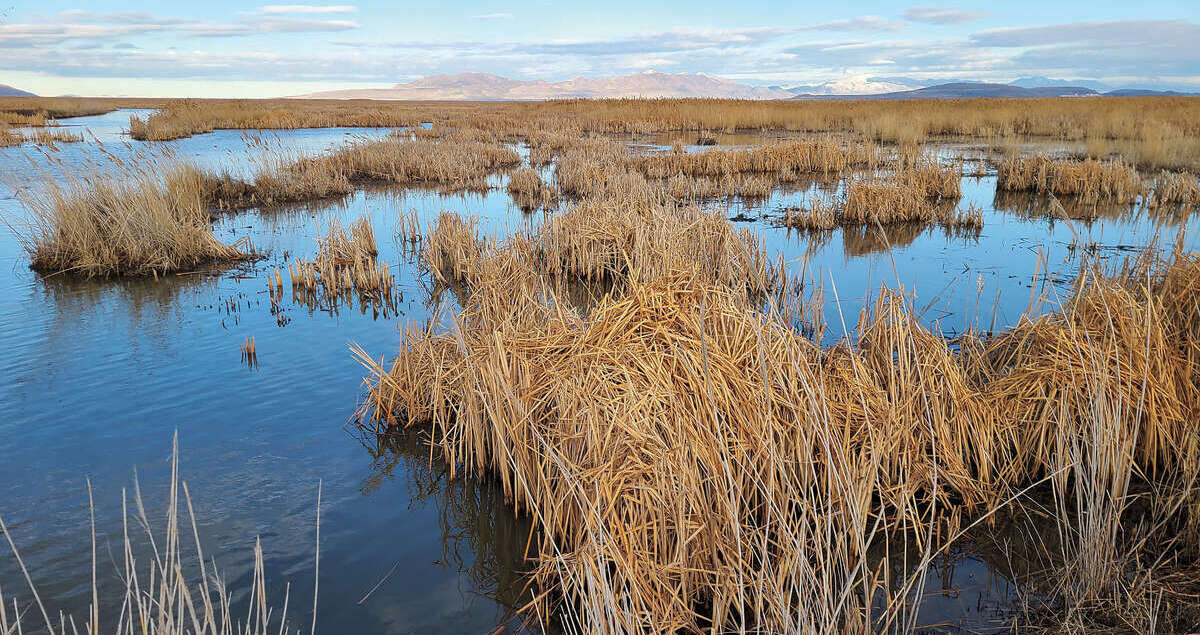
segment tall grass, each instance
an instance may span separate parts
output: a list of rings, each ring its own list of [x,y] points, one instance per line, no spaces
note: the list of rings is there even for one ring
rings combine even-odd
[[[45,272],[69,272],[92,277],[160,274],[190,269],[207,263],[243,260],[254,257],[252,245],[225,245],[214,237],[207,203],[208,177],[192,165],[164,160],[164,164],[141,168],[125,164],[126,172],[116,177],[98,171],[67,174],[62,181],[47,177],[35,187],[22,187],[17,192],[27,216],[8,220],[30,256],[32,268]]]
[[[1119,203],[1130,203],[1135,201],[1143,191],[1141,179],[1134,168],[1121,162],[1102,162],[1093,160],[1077,161],[1057,161],[1044,157],[1027,157],[1009,156],[998,166],[997,189],[1012,191],[1031,191],[1059,196],[1073,196],[1085,203],[1108,201]]]
[[[290,582],[285,590],[281,609],[268,605],[262,541],[255,539],[254,561],[247,612],[243,616],[232,613],[234,591],[219,576],[216,559],[206,561],[187,484],[179,479],[177,443],[173,451],[169,496],[164,525],[157,529],[148,515],[136,480],[132,502],[122,489],[122,539],[116,578],[121,583],[114,599],[112,589],[101,587],[98,568],[94,505],[91,509],[92,527],[91,599],[87,619],[78,623],[60,612],[54,615],[43,602],[31,575],[20,556],[14,537],[0,518],[0,528],[25,578],[32,601],[23,608],[17,596],[0,595],[0,607],[13,607],[12,615],[0,608],[0,633],[22,633],[40,623],[50,635],[109,632],[120,635],[170,635],[186,633],[201,635],[268,634],[303,631],[288,621]],[[107,605],[119,602],[120,610],[114,614],[103,614],[101,597]],[[145,530],[144,541],[130,534],[131,521]],[[317,559],[319,563],[320,490],[317,497]],[[186,523],[181,529],[181,521],[189,522],[194,552],[184,545],[189,542]],[[311,632],[316,630],[316,599],[314,595]],[[181,519],[180,507],[187,511],[187,519]],[[88,482],[89,504],[93,492]]]

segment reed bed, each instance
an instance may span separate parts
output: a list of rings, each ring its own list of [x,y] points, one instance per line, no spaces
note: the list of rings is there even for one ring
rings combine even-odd
[[[899,223],[939,222],[952,227],[960,222],[974,224],[975,220],[982,221],[982,214],[958,215],[953,213],[954,203],[960,196],[961,165],[942,165],[932,161],[920,161],[882,179],[854,179],[847,184],[844,203],[839,219],[841,225],[883,225]]]
[[[0,148],[5,147],[9,147],[19,145],[24,142],[24,137],[21,135],[10,130],[7,124],[0,123]]]
[[[708,260],[669,261],[660,269],[610,247],[611,230],[589,239],[584,225],[603,214],[589,213],[548,236],[583,235],[592,252],[564,247],[559,262],[617,262],[626,257],[624,291],[607,296],[585,317],[570,310],[552,282],[555,258],[539,252],[537,239],[517,238],[476,258],[468,298],[448,331],[430,325],[408,329],[402,349],[389,366],[358,352],[368,369],[369,391],[360,416],[383,426],[428,426],[431,441],[452,469],[495,474],[518,509],[531,513],[544,532],[535,575],[563,620],[592,632],[737,630],[870,632],[913,627],[907,601],[920,579],[887,580],[867,552],[884,538],[909,535],[927,556],[947,546],[932,528],[947,516],[982,519],[1028,487],[1052,480],[1061,503],[1083,512],[1061,515],[1074,563],[1091,558],[1088,573],[1120,578],[1127,563],[1114,555],[1128,545],[1113,527],[1126,521],[1125,483],[1195,475],[1200,467],[1194,422],[1200,402],[1200,258],[1178,251],[1171,262],[1142,261],[1116,273],[1086,272],[1060,312],[1023,320],[1007,334],[969,337],[957,345],[918,323],[910,295],[886,290],[860,320],[855,337],[825,350],[793,331],[788,312],[762,311],[739,285],[724,284]],[[1058,596],[1077,607],[1109,588],[1099,585]],[[1173,531],[1190,521],[1183,511],[1161,526]]]
[[[656,279],[690,263],[700,265],[707,280],[755,295],[767,294],[779,288],[781,273],[768,259],[758,237],[748,230],[734,228],[721,212],[690,206],[680,208],[673,205],[649,204],[639,209],[628,206],[622,200],[596,199],[586,201],[548,219],[533,238],[542,266],[549,275],[588,280],[624,280],[635,278],[645,281]]]
[[[520,165],[520,157],[515,151],[497,142],[485,142],[454,135],[430,139],[411,139],[403,135],[394,135],[380,140],[355,142],[330,154],[309,156],[287,151],[271,151],[260,159],[252,179],[248,182],[225,175],[205,174],[206,204],[221,209],[238,209],[308,201],[346,195],[360,185],[384,183],[414,187],[431,187],[443,192],[490,190],[487,177]]]
[[[26,140],[40,145],[44,145],[53,147],[60,143],[76,143],[84,141],[82,135],[57,127],[52,127],[48,128],[37,128],[27,135]]]
[[[514,150],[496,141],[485,141],[465,135],[449,135],[431,139],[422,137],[409,139],[402,135],[393,135],[381,140],[362,142],[314,160],[324,169],[344,174],[352,182],[384,182],[398,185],[435,187],[447,191],[486,188],[485,178],[489,175],[521,166],[521,158]]]
[[[507,190],[518,207],[523,210],[528,211],[539,209],[549,209],[557,203],[557,193],[545,182],[537,171],[531,168],[523,168],[513,172],[510,176]]]
[[[777,174],[782,181],[789,175],[820,173],[825,175],[834,174],[851,167],[874,167],[880,160],[874,145],[855,143],[844,144],[831,137],[824,137],[813,140],[799,140],[773,143],[760,147],[742,150],[715,150],[690,154],[661,153],[638,158],[634,163],[635,167],[649,178],[665,179],[678,174],[716,178],[750,174]]]
[[[1073,196],[1085,203],[1109,201],[1121,204],[1135,202],[1143,190],[1142,183],[1136,169],[1120,161],[1103,162],[1094,160],[1076,161],[1068,160],[1058,161],[1043,157],[1026,157],[1010,156],[998,165],[997,189],[1011,191],[1030,191],[1059,196]]]
[[[377,259],[377,250],[374,231],[367,217],[361,217],[346,228],[335,218],[330,219],[328,232],[318,238],[318,251],[313,261],[297,258],[288,268],[293,298],[308,305],[335,309],[341,300],[356,296],[363,301],[364,307],[369,305],[388,310],[395,310],[396,290],[394,277],[387,263]],[[274,283],[282,293],[282,278],[277,272]]]
[[[211,262],[232,262],[257,258],[248,241],[226,246],[214,237],[205,196],[209,186],[204,173],[187,163],[164,163],[149,168],[126,165],[127,172],[116,178],[96,172],[68,175],[65,182],[47,178],[35,188],[22,188],[18,194],[27,216],[9,221],[31,259],[32,268],[46,273],[67,272],[93,277],[154,275],[191,269]]]
[[[840,211],[835,201],[822,197],[809,197],[806,202],[807,204],[797,208],[789,208],[785,210],[783,215],[778,221],[780,225],[787,227],[817,231],[833,230],[840,225]]]
[[[134,139],[153,141],[171,140],[220,129],[281,129],[347,127],[413,127],[437,118],[435,106],[406,104],[401,106],[379,102],[365,101],[241,100],[206,100],[187,99],[168,102],[158,111],[145,118],[131,117],[129,131]]]
[[[0,124],[0,147],[8,147],[22,144],[28,142],[54,148],[60,143],[75,143],[83,141],[83,136],[58,127],[38,128],[27,134],[12,131],[6,125]]]
[[[289,615],[290,583],[285,586],[281,608],[269,605],[262,542],[256,537],[249,589],[233,589],[221,578],[215,558],[206,561],[187,483],[179,478],[178,443],[173,448],[167,509],[163,525],[150,520],[136,478],[131,501],[122,489],[122,520],[123,538],[117,541],[119,551],[114,556],[115,576],[101,576],[98,570],[95,513],[90,480],[88,492],[92,523],[91,602],[87,617],[79,622],[59,611],[56,615],[45,605],[5,523],[0,518],[0,528],[24,576],[32,601],[22,608],[17,596],[0,593],[0,633],[45,632],[54,635],[113,633],[117,635],[172,635],[186,633],[194,635],[268,635],[316,630],[317,606],[314,590],[311,625],[295,624]],[[321,493],[318,486],[317,499],[315,565],[319,566],[320,506]],[[234,598],[245,593],[247,607],[233,614]],[[99,585],[100,580],[117,582],[116,598],[109,595],[114,585]],[[131,535],[130,527],[142,526],[145,536]],[[102,607],[102,602],[120,607],[110,615]],[[193,552],[186,545],[189,541],[185,523],[190,523]],[[188,513],[184,519],[181,507]],[[11,615],[4,607],[13,608]]]
[[[159,107],[163,100],[96,98],[78,98],[10,97],[0,99],[0,122],[24,126],[43,126],[55,120],[76,117],[104,114],[122,107]]]
[[[775,182],[771,179],[754,175],[744,176],[728,176],[717,179],[702,177],[695,177],[678,174],[665,180],[662,184],[667,196],[677,201],[696,202],[707,200],[718,200],[733,197],[752,200],[768,197],[775,188]]]
[[[1180,97],[1000,100],[996,99],[834,102],[808,101],[749,101],[702,99],[674,100],[559,100],[544,102],[393,102],[362,100],[235,100],[40,99],[20,98],[0,99],[0,119],[20,125],[42,125],[49,119],[111,111],[119,107],[158,108],[149,118],[131,120],[130,130],[135,139],[169,140],[218,129],[286,129],[302,127],[414,127],[420,123],[487,130],[527,138],[540,165],[574,139],[593,134],[649,134],[675,131],[705,135],[720,132],[752,131],[849,134],[859,138],[890,143],[918,143],[939,137],[974,138],[984,140],[1038,138],[1080,142],[1091,157],[1106,157],[1116,152],[1141,168],[1196,169],[1200,134],[1200,99]]]
[[[928,200],[924,198],[918,190],[900,183],[860,181],[850,184],[847,188],[841,218],[842,224],[865,225],[887,224],[924,221],[932,218],[934,208]]]

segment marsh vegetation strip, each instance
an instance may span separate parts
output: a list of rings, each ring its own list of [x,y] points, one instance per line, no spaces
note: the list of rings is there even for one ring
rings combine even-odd
[[[234,268],[162,277],[101,281],[33,273],[18,242],[6,232],[0,239],[0,365],[6,378],[0,389],[6,415],[0,428],[20,458],[0,463],[0,511],[49,604],[86,617],[90,599],[87,495],[82,478],[89,475],[95,490],[102,590],[116,584],[104,562],[105,544],[120,545],[120,489],[136,465],[149,510],[164,508],[170,465],[163,427],[180,429],[183,473],[188,476],[205,553],[216,558],[231,588],[248,588],[253,578],[253,536],[262,535],[268,597],[312,597],[312,484],[324,478],[319,625],[363,632],[489,632],[499,624],[520,626],[513,612],[527,604],[531,518],[508,507],[500,479],[472,478],[431,450],[426,432],[360,437],[343,428],[361,397],[362,366],[346,352],[349,342],[389,362],[405,344],[401,328],[450,328],[455,313],[475,302],[468,270],[436,280],[426,256],[447,245],[445,263],[467,262],[474,247],[532,234],[563,271],[592,272],[597,282],[585,286],[562,274],[565,314],[592,315],[611,287],[604,279],[636,268],[664,271],[695,256],[694,251],[656,251],[629,232],[642,226],[622,213],[637,211],[663,236],[694,235],[730,280],[759,269],[752,258],[737,265],[726,248],[745,229],[765,255],[764,270],[785,270],[791,298],[820,296],[794,324],[827,345],[837,342],[884,283],[915,293],[915,323],[948,334],[1013,328],[1027,308],[1067,300],[1083,254],[1109,260],[1148,244],[1171,244],[1181,217],[1128,206],[1089,205],[1088,220],[1067,223],[1038,192],[997,192],[995,175],[962,177],[956,210],[976,206],[984,223],[978,233],[958,234],[934,225],[906,223],[799,232],[776,226],[775,219],[817,196],[840,205],[845,186],[800,175],[792,183],[775,183],[765,198],[683,201],[691,216],[665,214],[662,184],[633,171],[577,181],[607,191],[625,204],[592,203],[595,212],[522,213],[510,194],[504,170],[484,180],[489,190],[444,191],[357,184],[342,198],[216,215],[211,234],[225,245],[247,237],[268,259]],[[1050,563],[994,546],[1026,544],[1030,527],[1004,521],[992,535],[979,536],[940,556],[925,588],[932,597],[913,617],[918,624],[947,623],[978,631],[1004,628],[1014,589]],[[347,229],[364,217],[372,229],[377,255],[395,279],[396,312],[376,314],[357,294],[337,311],[290,294],[288,265],[320,255],[332,221]],[[215,131],[168,143],[178,154],[217,175],[234,161],[233,176],[252,182],[257,164],[241,132]],[[551,139],[528,150],[515,139],[502,144],[539,163],[542,182],[557,187],[569,143]],[[282,142],[315,155],[364,132],[338,129],[279,131]],[[93,119],[110,152],[128,157],[119,135],[130,114],[116,111]],[[905,579],[926,551],[889,546],[889,580]],[[455,240],[413,239],[437,231],[442,211],[477,221]],[[29,603],[13,560],[0,557],[0,585],[24,607]],[[53,155],[71,167],[96,157],[94,143],[66,145]],[[10,147],[1,168],[28,182],[41,176]],[[251,337],[260,368],[248,373],[239,350]],[[20,211],[14,191],[0,192],[3,210]],[[489,287],[517,296],[502,276]],[[1190,228],[1184,244],[1195,251],[1198,239]],[[297,621],[305,622],[307,608],[290,608]],[[117,615],[120,606],[103,606],[101,615]],[[493,275],[516,271],[494,262]],[[749,222],[721,225],[731,215]],[[1057,535],[1052,523],[1038,535]],[[583,107],[548,103],[544,109]]]
[[[308,127],[372,127],[454,122],[495,131],[510,131],[517,127],[551,132],[532,145],[544,151],[561,134],[686,132],[688,144],[705,145],[723,133],[743,131],[774,132],[840,132],[883,142],[911,143],[946,137],[973,138],[1007,146],[1028,138],[1067,142],[1087,156],[1106,159],[1115,153],[1143,168],[1198,169],[1200,98],[1176,97],[1140,98],[997,100],[992,99],[913,101],[814,102],[810,101],[775,102],[720,100],[568,100],[526,103],[463,103],[291,100],[194,100],[146,101],[46,100],[35,107],[20,99],[0,100],[0,112],[11,118],[46,113],[87,112],[87,108],[139,107],[159,109],[153,114],[139,114],[127,124],[136,138],[155,140],[176,139],[220,129],[294,129]]]

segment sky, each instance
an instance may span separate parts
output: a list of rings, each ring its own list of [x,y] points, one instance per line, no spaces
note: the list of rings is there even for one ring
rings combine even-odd
[[[223,0],[95,3],[0,0],[0,82],[43,95],[247,97],[271,97],[347,88],[385,87],[431,75],[481,71],[519,79],[561,80],[579,76],[599,77],[647,71],[705,73],[753,85],[806,85],[853,77],[900,78],[926,84],[963,80],[1007,82],[1025,76],[1096,80],[1112,86],[1200,91],[1200,0],[1143,0],[1119,3],[1067,0],[972,2],[941,5],[882,2],[764,2],[757,0],[607,0],[601,3],[513,0],[498,2],[391,2],[337,0],[333,3],[261,4]]]

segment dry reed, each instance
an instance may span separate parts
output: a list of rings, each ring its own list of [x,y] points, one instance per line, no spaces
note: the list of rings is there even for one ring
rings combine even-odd
[[[469,297],[450,329],[410,328],[390,369],[360,352],[372,384],[361,416],[390,425],[430,425],[430,438],[451,467],[496,474],[517,507],[531,513],[545,532],[535,575],[565,621],[592,632],[735,630],[870,632],[914,627],[904,606],[915,579],[900,581],[900,592],[881,584],[867,550],[884,536],[912,532],[926,555],[946,546],[922,530],[943,514],[987,514],[1022,489],[1048,479],[1063,483],[1061,497],[1094,512],[1106,528],[1120,521],[1121,500],[1105,504],[1089,491],[1108,491],[1118,499],[1131,474],[1151,479],[1200,469],[1194,422],[1199,402],[1200,258],[1180,252],[1171,264],[1134,266],[1113,276],[1085,275],[1062,312],[1024,321],[1012,332],[955,347],[917,322],[908,296],[888,291],[861,317],[856,340],[824,351],[793,331],[786,316],[760,313],[741,290],[712,279],[705,261],[651,275],[652,264],[629,265],[625,293],[604,298],[585,319],[572,311],[540,275],[536,245],[520,238],[477,259]],[[1082,537],[1077,553],[1101,553],[1088,571],[1111,576],[1116,532],[1066,524],[1063,531]],[[618,256],[590,254],[564,261],[612,261]],[[1062,479],[1073,470],[1091,479]]]
[[[219,242],[213,234],[206,198],[207,176],[189,164],[173,163],[155,166],[159,173],[130,166],[121,179],[98,173],[71,174],[62,182],[48,178],[36,188],[22,188],[18,195],[28,217],[10,222],[31,258],[33,268],[45,272],[70,272],[90,276],[150,275],[190,269],[209,262],[227,262],[254,258],[253,247],[247,242],[245,251]]]
[[[551,187],[546,184],[537,171],[531,168],[521,168],[510,175],[507,190],[519,208],[528,211],[539,209],[547,209],[553,207],[557,199],[557,195]]]
[[[387,310],[394,310],[396,300],[396,289],[394,277],[387,263],[377,259],[377,248],[373,229],[367,217],[361,217],[344,229],[336,218],[330,218],[328,232],[318,238],[318,249],[315,258],[311,261],[299,258],[292,262],[288,268],[293,297],[302,303],[334,309],[340,301],[356,295],[364,304]],[[273,279],[282,292],[282,276],[277,273]]]
[[[229,588],[218,572],[216,559],[206,561],[187,483],[179,479],[177,436],[173,451],[165,524],[159,532],[147,514],[138,482],[134,481],[133,516],[128,511],[130,502],[122,489],[122,540],[118,541],[120,565],[112,579],[120,583],[119,613],[102,615],[100,579],[97,568],[97,541],[91,483],[87,484],[92,525],[91,602],[86,620],[79,625],[60,611],[57,624],[42,599],[4,521],[0,518],[0,533],[6,538],[32,596],[32,604],[20,610],[17,597],[0,594],[0,607],[12,599],[13,615],[0,609],[0,634],[23,633],[39,620],[49,635],[77,635],[81,632],[158,635],[262,635],[303,632],[301,626],[289,623],[290,582],[285,587],[281,610],[268,605],[262,541],[255,539],[254,560],[245,615],[235,616],[232,610],[234,597],[243,591]],[[321,494],[318,486],[315,563],[319,563],[320,510]],[[145,529],[145,544],[130,534],[131,521]],[[190,522],[194,553],[185,548],[188,537],[180,522]],[[310,632],[316,631],[316,598],[314,594]],[[180,507],[186,509],[187,519],[181,518]]]
[[[1057,161],[1042,157],[1024,157],[1010,156],[998,165],[997,189],[1011,191],[1030,191],[1059,196],[1073,196],[1086,203],[1109,201],[1117,203],[1133,203],[1143,191],[1141,180],[1134,168],[1121,162],[1102,162],[1093,160],[1077,161]]]

